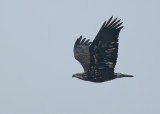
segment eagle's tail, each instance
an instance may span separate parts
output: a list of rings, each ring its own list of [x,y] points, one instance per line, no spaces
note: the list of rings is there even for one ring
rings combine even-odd
[[[128,75],[120,73],[115,73],[116,78],[120,78],[127,77],[135,77],[132,75]]]
[[[135,77],[133,75],[129,75],[123,74],[122,77]]]

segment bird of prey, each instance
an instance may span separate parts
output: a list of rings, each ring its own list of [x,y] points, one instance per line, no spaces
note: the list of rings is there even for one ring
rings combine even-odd
[[[118,54],[118,39],[120,30],[123,28],[122,23],[120,19],[118,20],[117,18],[113,19],[113,15],[108,21],[108,22],[105,21],[92,43],[89,39],[84,38],[83,39],[81,35],[76,41],[74,47],[74,55],[75,59],[79,61],[82,66],[84,70],[84,72],[82,73],[78,73],[73,75],[72,77],[75,77],[82,80],[94,82],[103,82],[115,79],[116,78],[129,77],[133,77],[132,75],[128,75],[120,73],[116,73],[115,74],[114,69],[116,65]]]

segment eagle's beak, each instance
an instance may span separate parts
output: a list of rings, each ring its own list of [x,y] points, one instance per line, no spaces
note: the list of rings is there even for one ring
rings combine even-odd
[[[76,75],[72,75],[72,79],[74,77],[76,77]]]
[[[72,75],[72,77],[79,77],[77,76],[79,75],[76,74]]]
[[[73,75],[72,76],[72,77],[79,78],[79,79],[83,79],[83,77],[79,74],[78,73]]]

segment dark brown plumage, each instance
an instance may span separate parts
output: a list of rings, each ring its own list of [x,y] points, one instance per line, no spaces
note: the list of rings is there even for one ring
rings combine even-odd
[[[82,73],[78,73],[72,76],[83,80],[95,82],[102,82],[110,80],[117,78],[126,77],[134,77],[131,75],[127,75],[119,73],[114,73],[114,69],[117,61],[118,53],[118,38],[120,30],[123,28],[122,23],[122,22],[116,18],[112,21],[113,16],[108,20],[107,24],[105,21],[97,35],[93,41],[94,42],[88,42],[90,41],[85,39],[87,38],[82,38],[82,36],[76,40],[74,47],[74,55],[76,60],[78,60],[83,67],[84,68],[84,72]]]

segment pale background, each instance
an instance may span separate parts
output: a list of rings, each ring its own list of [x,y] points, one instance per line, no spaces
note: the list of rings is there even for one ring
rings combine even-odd
[[[78,0],[7,0],[0,0],[0,114],[160,114],[160,77],[159,73],[160,55],[159,51],[160,47],[159,43],[160,39],[159,31],[160,27],[160,4],[159,0]],[[99,84],[90,82],[82,81],[71,77],[73,73],[82,72],[82,67],[73,57],[73,46],[76,39],[81,35],[90,39],[93,40],[104,21],[109,19],[112,15],[115,17],[119,17],[124,23],[124,27],[121,32],[119,38],[120,44],[118,62],[115,71],[134,75],[134,78],[115,79],[115,80]]]

